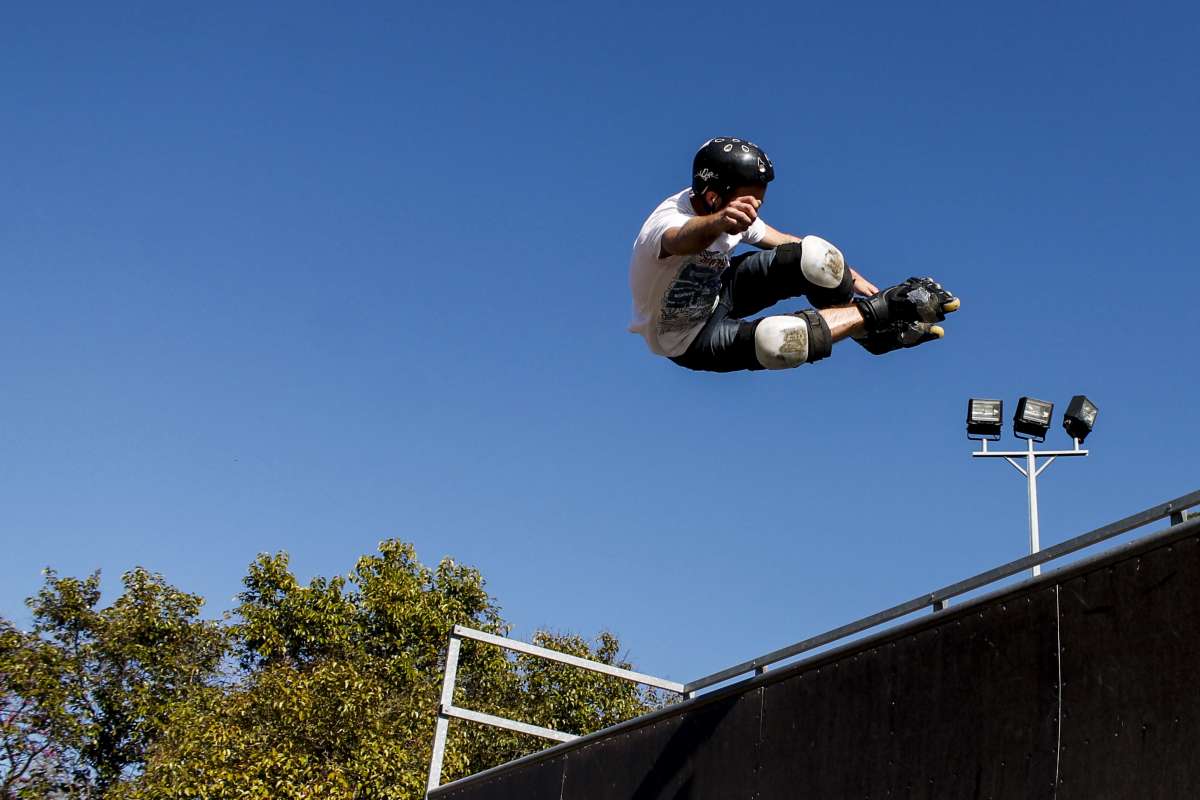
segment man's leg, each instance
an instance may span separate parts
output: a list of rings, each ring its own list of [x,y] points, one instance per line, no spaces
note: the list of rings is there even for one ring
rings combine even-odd
[[[864,331],[864,321],[862,313],[852,305],[820,309],[819,313],[830,329],[832,342],[837,342],[849,337],[857,335]]]
[[[723,291],[717,308],[685,353],[672,359],[675,363],[693,370],[725,372],[741,370],[786,369],[821,360],[831,354],[833,343],[849,337],[867,337],[862,346],[877,354],[904,347],[910,347],[942,336],[942,329],[931,322],[958,308],[958,300],[931,280],[914,278],[857,303],[745,321],[734,315],[732,309],[741,305],[736,292]]]
[[[755,324],[729,316],[729,302],[723,296],[716,309],[684,353],[670,359],[675,363],[686,368],[699,371],[726,372],[764,369],[756,360],[754,353],[754,342]]]
[[[809,310],[787,315],[777,315],[749,321],[729,316],[727,307],[722,303],[685,353],[671,360],[692,370],[723,372],[751,370],[791,368],[823,359],[831,353],[833,343],[863,331],[863,316],[856,307],[850,306],[818,310]]]
[[[755,322],[756,360],[768,369],[791,368],[827,356],[833,343],[851,337],[872,354],[879,355],[899,349],[909,348],[944,337],[944,329],[930,322],[903,319],[889,322],[882,328],[873,326],[872,321],[859,304],[804,312],[794,315],[771,316]],[[814,358],[813,344],[818,334],[812,317],[817,313],[828,332],[829,346],[817,344],[817,352],[825,353]],[[936,313],[940,316],[946,310],[958,308],[957,298],[951,298],[950,302],[943,304]],[[798,322],[801,317],[805,324]]]
[[[731,278],[728,289],[732,299],[731,314],[738,317],[746,317],[759,312],[785,299],[805,296],[816,309],[847,305],[853,300],[853,279],[840,250],[819,237],[806,235],[802,242],[782,245],[772,250],[747,253],[734,258],[731,263]]]
[[[808,310],[788,315],[773,315],[751,322],[754,327],[755,361],[766,369],[787,369],[814,362],[828,356],[834,343],[863,332],[864,320],[862,313],[854,306],[840,306],[816,310]]]

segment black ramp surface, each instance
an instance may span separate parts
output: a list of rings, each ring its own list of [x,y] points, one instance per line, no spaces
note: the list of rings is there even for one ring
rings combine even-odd
[[[586,798],[590,800],[723,800],[736,797],[751,797],[756,760],[755,747],[761,699],[758,689],[743,695],[729,697],[673,718],[627,732],[579,751],[580,757],[568,759],[564,798]]]
[[[927,800],[1134,800],[1200,797],[1200,524],[1187,522],[1151,538],[989,597],[940,612],[584,739],[435,791],[433,800],[753,800],[921,798]]]
[[[1054,590],[1044,588],[1034,594],[940,617],[938,622],[851,656],[823,664],[765,688],[759,797],[765,800],[788,798],[1032,798],[1053,796],[1057,715],[1057,675]]]
[[[754,690],[747,694],[728,698],[593,742],[546,762],[536,762],[474,782],[452,785],[440,790],[438,797],[456,800],[486,800],[582,798],[589,800],[723,800],[744,796],[754,777],[756,735],[761,701],[760,691]]]
[[[484,777],[480,780],[459,785],[449,785],[439,797],[460,800],[529,800],[545,798],[549,800],[560,798],[563,782],[563,774],[566,758],[565,754],[557,757],[522,766],[521,768]]]
[[[1063,583],[1061,595],[1064,688],[1060,800],[1095,800],[1099,798],[1200,798],[1200,545],[1193,536],[1136,555]]]

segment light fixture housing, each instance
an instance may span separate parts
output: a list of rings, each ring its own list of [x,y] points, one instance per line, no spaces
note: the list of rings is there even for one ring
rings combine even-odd
[[[1020,438],[1030,439],[1040,442],[1044,441],[1051,422],[1054,404],[1050,402],[1028,397],[1021,397],[1018,401],[1013,421],[1014,425],[1014,433]]]
[[[1082,443],[1093,429],[1098,412],[1098,407],[1085,396],[1077,395],[1072,398],[1064,415],[1063,422],[1063,427],[1071,438]]]
[[[972,398],[968,400],[967,419],[967,435],[970,440],[999,440],[1001,435],[1003,420],[1003,404],[1001,400]]]

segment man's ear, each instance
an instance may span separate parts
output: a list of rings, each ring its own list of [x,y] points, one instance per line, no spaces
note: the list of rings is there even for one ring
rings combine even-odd
[[[718,193],[712,190],[710,190],[705,193],[705,199],[709,208],[713,210],[714,212],[721,209],[723,205],[722,199]]]

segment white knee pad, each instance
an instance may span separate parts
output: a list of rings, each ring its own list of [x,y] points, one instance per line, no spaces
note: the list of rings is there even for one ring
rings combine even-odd
[[[800,265],[802,273],[809,282],[821,288],[834,289],[842,284],[846,270],[846,266],[843,254],[838,248],[819,236],[807,235],[801,241],[802,247]]]
[[[791,368],[826,357],[830,354],[832,345],[830,330],[822,317],[816,311],[807,311],[794,315],[766,317],[757,323],[754,334],[756,358],[765,369],[774,370]]]

